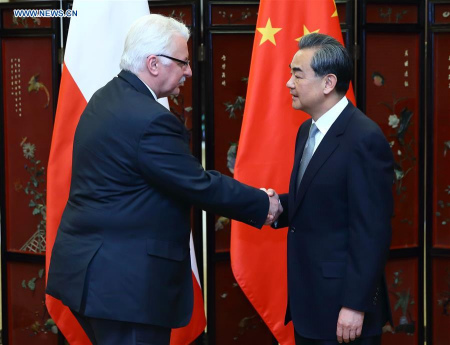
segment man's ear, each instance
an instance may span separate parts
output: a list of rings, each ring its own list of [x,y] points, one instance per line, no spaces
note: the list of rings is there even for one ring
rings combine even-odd
[[[146,64],[148,70],[151,75],[156,76],[159,74],[158,67],[159,63],[157,58],[155,55],[151,55],[147,57]]]
[[[337,79],[336,75],[333,74],[329,74],[325,76],[325,82],[324,93],[326,94],[330,94],[335,88],[337,83]]]

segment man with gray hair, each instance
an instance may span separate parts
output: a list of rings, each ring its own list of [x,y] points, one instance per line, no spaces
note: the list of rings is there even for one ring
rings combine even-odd
[[[190,209],[192,205],[241,221],[258,228],[275,220],[282,211],[276,196],[270,197],[263,191],[240,183],[215,171],[205,171],[189,150],[189,134],[183,124],[163,106],[157,102],[157,98],[178,94],[181,83],[191,75],[187,44],[189,32],[185,25],[171,18],[153,14],[138,19],[132,26],[127,36],[121,63],[122,70],[119,75],[95,93],[84,110],[75,133],[70,195],[61,220],[52,253],[48,277],[47,293],[60,300],[69,307],[94,345],[169,344],[171,328],[183,327],[189,323],[193,307],[193,288],[189,246],[190,234]]]
[[[351,341],[355,344],[373,345],[380,344],[382,327],[391,317],[388,294],[383,272],[389,251],[391,236],[390,222],[393,212],[392,184],[393,180],[393,159],[390,147],[379,126],[351,104],[345,96],[352,77],[352,61],[346,49],[335,39],[326,35],[316,33],[303,36],[290,65],[291,76],[287,83],[292,99],[292,108],[308,113],[312,118],[302,123],[297,136],[294,165],[288,194],[279,195],[284,211],[274,228],[288,227],[287,249],[288,255],[288,302],[285,322],[293,321],[296,345],[329,345]]]

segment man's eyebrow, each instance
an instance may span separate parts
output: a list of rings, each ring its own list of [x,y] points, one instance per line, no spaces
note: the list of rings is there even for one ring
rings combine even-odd
[[[299,67],[292,67],[290,64],[289,67],[292,71],[297,72],[303,72],[301,68]]]

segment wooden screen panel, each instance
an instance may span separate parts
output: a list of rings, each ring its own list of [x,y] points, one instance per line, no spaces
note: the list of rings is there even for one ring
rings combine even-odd
[[[450,248],[450,96],[450,33],[435,33],[433,50],[434,60],[433,82],[434,88],[433,92],[434,98],[434,130],[433,134],[434,144],[434,157],[433,212],[434,218],[433,225],[433,247]]]
[[[450,4],[435,4],[434,7],[434,23],[439,24],[450,24]]]
[[[414,258],[410,259],[401,259],[391,260],[387,263],[385,272],[393,318],[394,328],[388,324],[383,328],[382,345],[414,345],[418,344],[418,325],[417,321],[418,317],[418,303],[422,303],[418,298],[418,260]]]
[[[211,25],[256,25],[258,11],[259,5],[246,4],[248,5],[211,5]]]
[[[394,216],[392,222],[393,232],[391,248],[413,247],[418,245],[418,210],[419,206],[418,193],[418,156],[420,101],[419,88],[419,36],[415,34],[371,34],[366,35],[366,114],[379,124],[391,146],[396,164],[395,168],[396,176],[393,190],[395,203]]]
[[[7,274],[7,282],[6,280],[8,295],[8,331],[9,345],[54,345],[58,344],[57,328],[54,327],[45,305],[45,281],[44,264],[18,263],[10,263],[6,264]]]
[[[193,20],[192,7],[188,5],[181,6],[183,5],[177,6],[160,6],[156,4],[149,3],[150,11],[152,13],[160,14],[165,16],[172,17],[182,22],[188,26],[192,26]]]
[[[404,24],[414,24],[418,23],[418,9],[417,5],[399,4],[398,5],[386,3],[387,4],[368,4],[366,10],[366,19],[367,23],[378,23],[383,24],[387,23]]]
[[[27,18],[15,17],[12,9],[10,10],[3,10],[3,29],[27,29],[48,28],[52,28],[52,19],[49,17],[31,18]],[[44,7],[40,9],[45,9]]]
[[[52,48],[52,38],[4,38],[2,43],[3,57],[4,128],[5,142],[5,164],[6,198],[7,250],[20,250],[39,229],[45,230],[44,208],[39,211],[40,205],[45,205],[46,175],[40,175],[47,167],[53,123]],[[42,198],[36,198],[38,192]]]
[[[347,3],[336,3],[336,8],[338,12],[338,15],[340,24],[346,24],[347,22]]]
[[[432,322],[430,326],[432,327],[433,341],[433,345],[446,345],[450,344],[450,267],[450,258],[433,258],[432,272],[433,278],[432,303]]]
[[[209,93],[213,91],[214,103],[214,154],[215,160],[214,169],[228,176],[233,177],[235,157],[241,129],[249,72],[254,33],[242,34],[230,33],[228,34],[213,34],[212,38],[213,56],[213,90],[207,90],[207,98]],[[216,216],[216,252],[228,251],[230,246],[230,223],[228,219]]]
[[[216,310],[215,314],[216,320],[216,338],[214,344],[219,345],[227,345],[231,344],[242,345],[254,344],[263,345],[272,345],[272,337],[271,333],[259,315],[250,303],[238,285],[234,278],[229,261],[216,263],[215,284],[216,290],[215,294]]]

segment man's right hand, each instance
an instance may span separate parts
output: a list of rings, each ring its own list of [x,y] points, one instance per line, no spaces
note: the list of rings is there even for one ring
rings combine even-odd
[[[266,220],[265,225],[270,225],[277,220],[280,215],[283,211],[283,207],[281,205],[278,194],[272,189],[270,189],[266,190],[265,188],[261,188],[261,190],[265,191],[268,195],[270,204],[269,208],[269,212]]]

